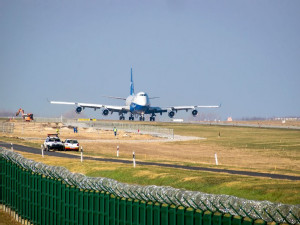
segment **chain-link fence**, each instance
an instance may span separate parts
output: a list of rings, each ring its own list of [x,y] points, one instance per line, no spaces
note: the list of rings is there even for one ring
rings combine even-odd
[[[14,123],[7,122],[4,122],[0,123],[0,132],[5,133],[13,133],[14,131]]]
[[[92,127],[96,129],[109,130],[113,130],[115,126],[118,130],[122,130],[127,132],[131,132],[161,136],[169,138],[174,138],[174,133],[173,129],[169,129],[156,126],[145,125],[141,124],[130,123],[110,122],[95,121],[79,122],[69,121],[65,121],[64,125],[65,124],[69,126],[84,127]]]
[[[61,118],[48,118],[36,117],[34,122],[53,123],[62,123],[68,126],[83,127],[93,127],[97,129],[109,130],[113,130],[114,126],[115,127],[119,130],[123,130],[127,132],[137,132],[145,134],[157,135],[169,138],[174,138],[174,133],[173,129],[164,128],[157,126],[146,125],[132,122],[128,123],[117,122],[95,121],[91,120],[83,121],[79,121],[75,119],[68,119],[60,117]]]

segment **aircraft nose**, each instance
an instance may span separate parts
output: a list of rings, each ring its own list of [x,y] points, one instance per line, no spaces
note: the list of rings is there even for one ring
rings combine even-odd
[[[143,106],[145,106],[147,102],[147,99],[145,98],[143,98],[141,102]]]
[[[149,105],[149,100],[146,96],[143,100],[143,102],[145,106],[148,105]]]

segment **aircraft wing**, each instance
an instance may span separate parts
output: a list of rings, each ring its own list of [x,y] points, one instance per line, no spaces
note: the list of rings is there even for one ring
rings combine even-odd
[[[87,108],[100,109],[102,108],[107,109],[112,112],[121,112],[125,113],[129,111],[129,107],[125,106],[115,106],[111,105],[97,104],[88,103],[72,102],[68,102],[54,101],[50,101],[51,104],[60,104],[71,105],[75,105],[77,107]]]
[[[221,103],[220,105],[203,106],[198,105],[194,106],[175,106],[167,107],[165,108],[169,111],[175,111],[184,110],[188,111],[189,110],[193,110],[197,108],[217,108],[221,107]]]
[[[163,114],[161,113],[166,112],[168,111],[166,108],[156,107],[150,107],[146,112],[146,114],[159,113]]]
[[[188,111],[189,110],[193,110],[197,108],[218,108],[222,106],[220,105],[203,106],[198,105],[200,106],[175,106],[160,108],[162,107],[150,107],[146,112],[146,114],[159,113],[161,114],[165,112],[172,111],[176,111],[184,110]]]

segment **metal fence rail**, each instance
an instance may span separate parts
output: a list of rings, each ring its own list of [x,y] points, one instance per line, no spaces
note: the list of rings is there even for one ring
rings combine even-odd
[[[115,127],[119,130],[123,130],[129,132],[138,132],[146,134],[153,134],[151,135],[159,134],[160,136],[164,136],[170,138],[174,138],[174,133],[173,129],[164,128],[157,126],[145,125],[132,122],[132,123],[113,122],[99,121],[79,121],[75,119],[67,119],[62,117],[58,118],[48,118],[36,117],[34,122],[53,123],[62,123],[69,126],[86,127],[93,127],[97,129],[111,130]]]
[[[94,121],[81,122],[67,121],[67,120],[63,123],[70,126],[85,127],[92,127],[97,129],[108,130],[112,130],[115,126],[118,130],[122,130],[128,132],[137,132],[145,134],[149,134],[162,136],[170,138],[174,138],[174,133],[173,129],[164,128],[156,126],[147,125],[131,123],[110,122]]]
[[[13,133],[14,131],[14,123],[7,122],[4,122],[0,123],[0,132],[5,133]]]
[[[225,207],[225,202],[221,203],[221,196],[202,194],[206,198],[201,201],[205,208],[201,209],[193,206],[189,199],[181,192],[182,198],[174,197],[179,201],[174,204],[163,203],[162,199],[173,201],[174,196],[166,189],[163,196],[152,186],[145,187],[155,191],[146,193],[139,189],[132,189],[130,185],[118,183],[106,178],[101,178],[103,182],[80,175],[76,178],[72,173],[61,167],[53,167],[26,159],[20,155],[7,150],[0,149],[0,204],[4,205],[6,211],[14,211],[18,217],[35,224],[111,224],[162,225],[166,224],[177,225],[228,225],[244,225],[265,224],[269,222],[296,224],[300,223],[300,213],[299,206],[267,204],[268,208],[265,203],[256,205],[255,201],[243,207],[241,202],[235,202],[231,199],[232,208]],[[224,209],[219,208],[213,201],[212,196],[223,205]],[[235,215],[231,213],[232,209],[236,211]],[[193,202],[198,205],[196,198]],[[179,205],[182,200],[185,204]]]

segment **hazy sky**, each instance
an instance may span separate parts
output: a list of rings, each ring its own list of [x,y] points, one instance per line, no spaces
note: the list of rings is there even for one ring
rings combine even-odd
[[[14,112],[20,107],[39,116],[57,116],[75,109],[71,106],[50,105],[46,99],[123,105],[123,101],[103,98],[102,95],[129,96],[130,70],[132,66],[136,91],[145,91],[151,96],[159,96],[160,99],[151,100],[153,106],[222,104],[222,108],[210,110],[225,119],[229,116],[236,118],[258,116],[262,117],[281,116],[300,116],[300,0],[231,1],[159,0],[155,1],[137,0],[14,0],[0,0],[0,109]],[[92,117],[103,118],[101,111],[86,109],[86,114]],[[209,109],[199,111],[209,113]],[[182,112],[178,117],[186,115]]]

